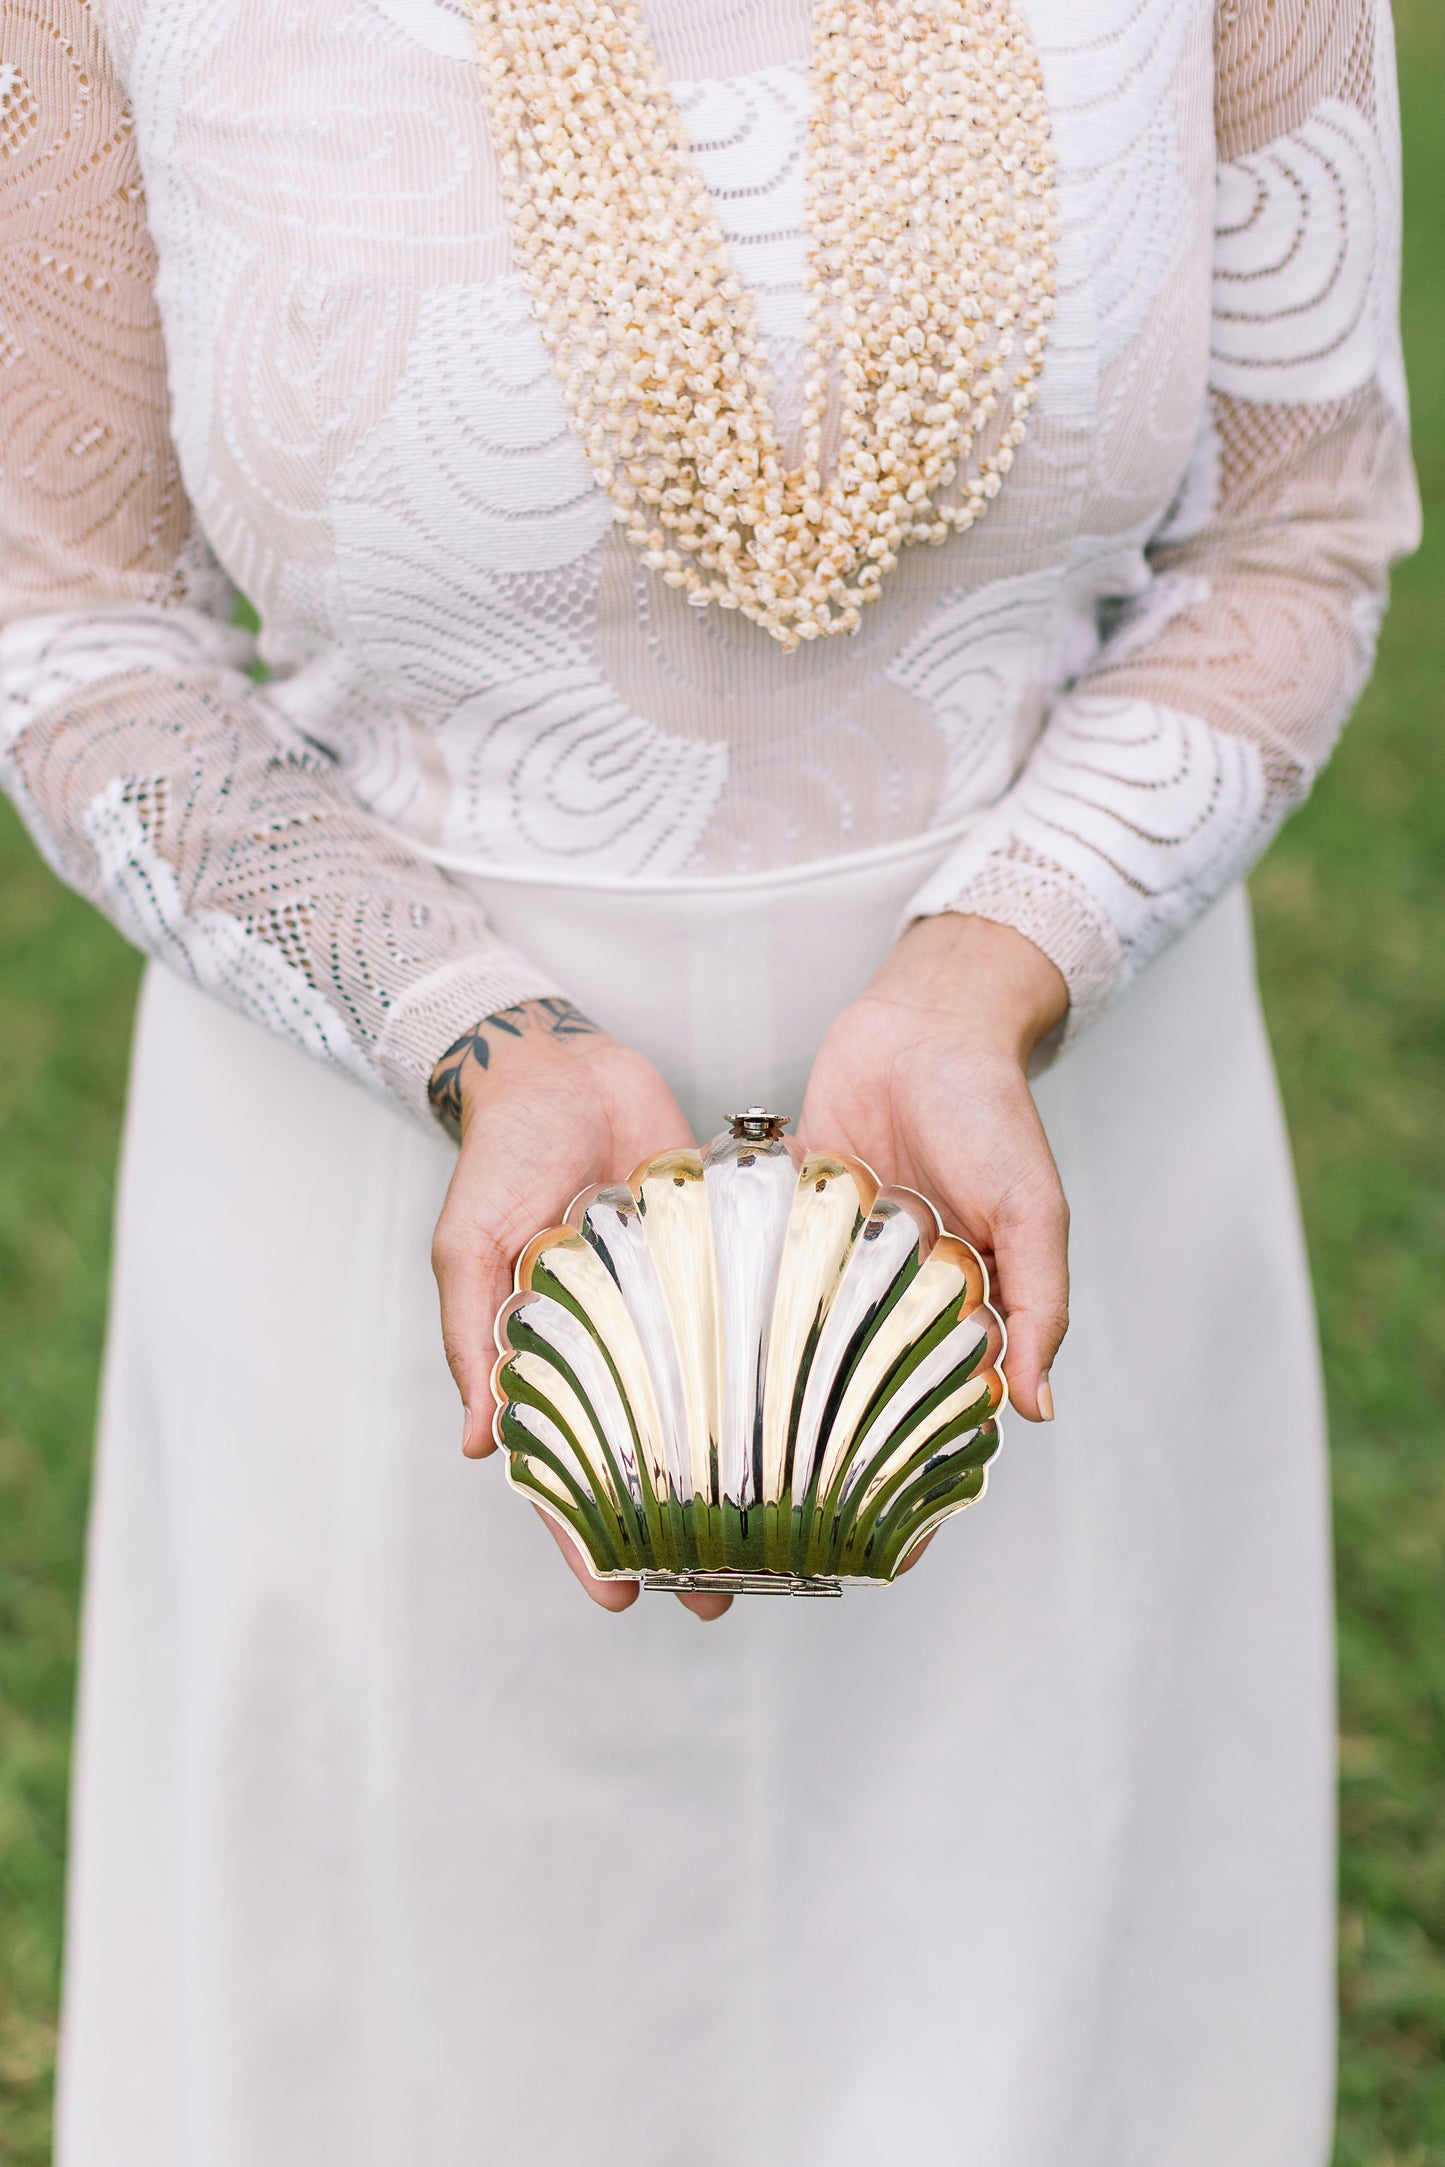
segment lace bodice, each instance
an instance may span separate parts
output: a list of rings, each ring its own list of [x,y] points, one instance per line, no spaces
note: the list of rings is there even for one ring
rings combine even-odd
[[[477,1015],[559,986],[502,943],[434,859],[615,876],[730,875],[841,855],[978,816],[913,908],[976,910],[1027,931],[1066,973],[1074,1032],[1249,864],[1322,763],[1368,672],[1389,563],[1416,531],[1397,334],[1398,154],[1387,0],[1096,0],[1029,0],[1058,146],[1063,223],[1060,303],[1031,434],[1003,493],[973,533],[904,556],[858,635],[784,654],[754,625],[688,605],[637,561],[587,471],[515,273],[463,10],[447,0],[0,0],[0,612],[5,779],[51,860],[148,950],[415,1109],[434,1058]],[[651,0],[647,16],[742,275],[754,289],[784,426],[799,414],[807,0]],[[232,619],[238,588],[260,613],[264,684]]]

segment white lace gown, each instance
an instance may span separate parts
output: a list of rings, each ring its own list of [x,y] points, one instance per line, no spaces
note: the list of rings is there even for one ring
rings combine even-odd
[[[749,624],[689,608],[639,564],[590,480],[515,275],[463,12],[441,0],[5,0],[0,7],[0,737],[6,782],[51,860],[155,957],[136,1052],[87,1616],[60,2116],[61,2167],[404,2167],[987,2160],[989,2167],[1321,2167],[1329,2110],[1331,1849],[1328,1583],[1318,1390],[1298,1226],[1236,883],[1326,756],[1369,668],[1388,564],[1415,532],[1395,315],[1398,221],[1393,61],[1385,0],[1028,1],[1061,157],[1061,298],[1029,443],[979,529],[903,559],[857,637],[783,654]],[[1075,1315],[1051,1434],[1013,1434],[988,1496],[897,1590],[825,1606],[743,1605],[709,1632],[656,1598],[614,1621],[586,1606],[495,1469],[461,1464],[425,1256],[451,1154],[424,1111],[432,1062],[479,1015],[561,991],[655,1055],[702,1126],[730,1095],[793,1097],[818,1034],[909,915],[953,907],[1016,924],[1056,959],[1071,989],[1065,1048],[1039,1094],[1074,1208]],[[798,411],[808,19],[803,0],[651,0],[647,19],[761,322],[784,423]],[[236,587],[257,607],[266,683],[231,620]]]

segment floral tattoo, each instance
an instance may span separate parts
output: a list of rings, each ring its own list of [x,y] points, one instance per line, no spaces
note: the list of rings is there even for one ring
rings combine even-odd
[[[538,1031],[555,1039],[566,1040],[598,1034],[601,1029],[568,999],[548,996],[518,1004],[481,1019],[446,1049],[435,1064],[428,1086],[428,1099],[434,1114],[454,1138],[460,1140],[463,1081],[469,1062],[484,1070],[489,1066],[493,1039],[519,1038]]]

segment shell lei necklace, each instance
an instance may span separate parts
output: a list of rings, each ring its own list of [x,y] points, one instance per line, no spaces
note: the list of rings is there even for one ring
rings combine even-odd
[[[1018,0],[815,0],[805,207],[807,351],[800,466],[786,467],[750,299],[738,277],[635,0],[470,0],[485,96],[512,215],[515,253],[568,407],[596,476],[645,562],[696,605],[738,609],[786,647],[854,629],[904,547],[970,528],[997,494],[1025,433],[1056,295],[1054,163],[1041,71]],[[824,477],[824,441],[835,431],[836,461]]]

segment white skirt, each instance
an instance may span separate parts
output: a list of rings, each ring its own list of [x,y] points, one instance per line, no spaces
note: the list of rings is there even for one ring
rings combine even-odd
[[[613,1618],[587,1603],[497,1463],[461,1459],[459,1407],[440,1350],[427,1248],[453,1153],[341,1079],[159,971],[148,977],[135,1053],[85,1632],[58,2155],[62,2167],[633,2167],[1324,2167],[1332,2071],[1332,1702],[1323,1430],[1310,1304],[1285,1138],[1256,1000],[1245,901],[1232,895],[1038,1087],[1073,1209],[1074,1327],[1053,1372],[1059,1420],[1043,1431],[1012,1420],[983,1505],[950,1524],[906,1581],[825,1604],[746,1599],[706,1628],[660,1594]],[[567,982],[591,1012],[647,1043],[700,1121],[737,1093],[793,1111],[817,1028],[866,978],[927,858],[917,852],[702,898],[486,888],[504,928],[568,955]]]

